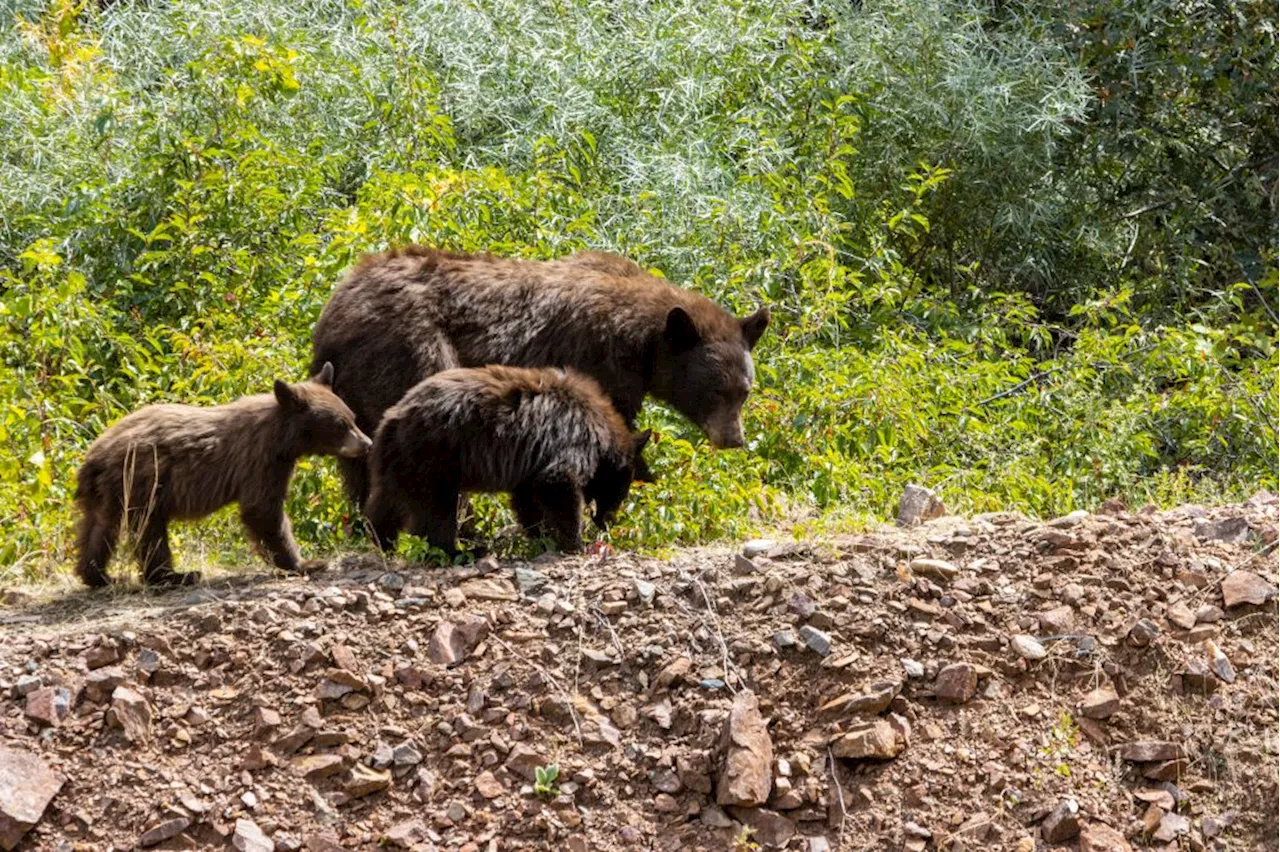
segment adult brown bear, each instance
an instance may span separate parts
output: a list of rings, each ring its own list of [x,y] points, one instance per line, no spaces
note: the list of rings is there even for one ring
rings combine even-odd
[[[385,411],[422,379],[448,368],[497,365],[574,368],[594,378],[629,426],[633,426],[646,393],[668,403],[700,427],[716,447],[743,446],[741,410],[755,376],[750,353],[770,322],[767,307],[740,320],[699,294],[669,284],[622,257],[592,251],[546,262],[453,253],[422,247],[409,247],[363,258],[336,289],[314,329],[313,374],[327,361],[336,366],[336,392],[353,408],[359,427],[372,435]],[[362,504],[368,495],[368,474],[365,460],[341,460],[342,471],[351,497]]]

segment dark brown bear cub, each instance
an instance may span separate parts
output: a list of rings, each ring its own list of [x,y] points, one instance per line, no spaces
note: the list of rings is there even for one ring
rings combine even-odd
[[[509,492],[517,518],[528,533],[552,537],[561,551],[572,552],[582,548],[582,514],[585,502],[593,502],[595,524],[604,529],[629,492],[633,476],[649,474],[640,454],[651,433],[632,433],[593,379],[572,371],[498,366],[445,370],[417,384],[384,415],[368,459],[372,485],[366,511],[380,547],[391,550],[401,529],[426,538],[430,544],[452,555],[457,552],[458,495],[470,492]]]
[[[326,363],[315,378],[295,385],[276,380],[273,394],[247,396],[224,406],[204,407],[170,404],[149,406],[120,419],[92,444],[78,473],[76,499],[82,514],[77,572],[85,583],[95,588],[108,583],[107,569],[123,521],[135,540],[138,560],[147,584],[191,583],[199,578],[198,572],[175,573],[166,529],[171,520],[200,518],[235,502],[252,543],[278,568],[299,571],[302,560],[283,506],[296,461],[304,455],[325,454],[351,458],[365,455],[372,441],[356,427],[353,413],[332,390],[333,367]]]

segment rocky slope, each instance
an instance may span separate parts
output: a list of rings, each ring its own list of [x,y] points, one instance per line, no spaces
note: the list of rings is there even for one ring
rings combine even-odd
[[[1073,515],[1042,524],[1011,515],[935,519],[917,527],[828,541],[682,551],[667,559],[603,554],[432,571],[350,556],[309,579],[249,574],[167,594],[68,595],[45,603],[11,593],[0,622],[0,848],[34,849],[444,849],[785,848],[798,849],[1275,849],[1277,833],[1277,499],[1264,493],[1240,506]]]

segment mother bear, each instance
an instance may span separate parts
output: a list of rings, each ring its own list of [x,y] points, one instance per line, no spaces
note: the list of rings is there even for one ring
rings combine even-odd
[[[631,427],[647,394],[668,403],[701,428],[715,447],[730,448],[744,445],[741,411],[755,375],[750,353],[770,322],[767,307],[739,320],[706,298],[649,274],[628,259],[606,253],[586,252],[550,261],[509,259],[412,246],[362,258],[335,290],[314,329],[312,375],[330,361],[337,375],[333,389],[355,413],[359,429],[373,435],[384,413],[419,381],[443,369],[498,364],[527,367],[573,367],[595,378]],[[362,506],[368,494],[368,475],[364,460],[339,460],[349,495]]]

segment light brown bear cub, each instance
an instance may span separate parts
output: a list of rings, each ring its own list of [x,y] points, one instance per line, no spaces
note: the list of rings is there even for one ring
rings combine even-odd
[[[373,487],[365,510],[381,548],[391,550],[400,531],[405,529],[452,555],[457,549],[459,494],[474,492],[509,492],[518,521],[532,535],[549,535],[565,553],[582,549],[582,512],[586,502],[594,503],[596,525],[604,529],[629,492],[633,478],[649,476],[641,454],[650,432],[632,433],[594,379],[571,370],[490,366],[444,370],[415,385],[397,404],[388,409],[376,433],[368,461]]]
[[[353,413],[332,390],[333,368],[327,363],[312,380],[296,384],[275,381],[274,393],[248,396],[226,405],[208,407],[168,404],[148,406],[119,420],[92,444],[78,473],[76,499],[82,514],[77,572],[86,585],[99,588],[108,582],[107,570],[123,521],[134,538],[138,560],[147,584],[184,584],[199,580],[198,572],[174,572],[167,531],[170,520],[199,519],[235,502],[252,544],[278,568],[298,572],[303,564],[283,506],[296,461],[304,455],[325,454],[353,458],[366,454],[372,441],[356,427]]]

